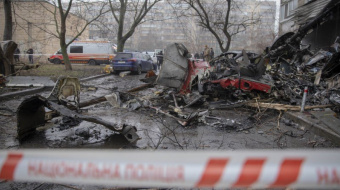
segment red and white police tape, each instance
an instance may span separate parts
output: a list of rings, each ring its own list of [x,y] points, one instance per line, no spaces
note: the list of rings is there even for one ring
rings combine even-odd
[[[315,150],[311,151],[299,150],[280,151],[270,150],[232,151],[167,151],[153,152],[149,151],[73,150],[34,150],[0,151],[0,179],[31,182],[39,182],[110,185],[124,187],[179,187],[183,188],[202,187],[227,188],[271,188],[280,187],[303,188],[316,188],[320,189],[331,188],[340,188],[340,153],[339,149],[325,150]]]

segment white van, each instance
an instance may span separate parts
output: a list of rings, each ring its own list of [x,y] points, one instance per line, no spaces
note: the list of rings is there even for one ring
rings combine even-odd
[[[114,58],[116,51],[117,45],[108,41],[75,41],[68,46],[67,51],[69,58],[71,63],[87,63],[91,65],[104,64],[109,64],[112,59]],[[49,58],[48,59],[51,63],[58,64],[64,63],[63,62],[63,57],[60,50],[57,52]]]

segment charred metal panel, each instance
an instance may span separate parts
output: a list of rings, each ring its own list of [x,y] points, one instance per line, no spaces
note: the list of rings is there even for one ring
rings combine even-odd
[[[35,129],[40,126],[45,124],[45,108],[43,100],[38,97],[34,96],[23,101],[18,108],[17,113],[17,132],[18,136],[17,137],[20,141],[31,134],[34,133]]]
[[[48,100],[41,96],[37,95],[27,99],[23,101],[21,105],[18,108],[17,115],[18,113],[17,122],[18,139],[21,140],[29,135],[34,132],[36,128],[45,123],[45,107],[55,111],[59,114],[65,116],[76,118],[86,121],[91,122],[102,125],[111,130],[119,133],[124,135],[126,139],[130,142],[136,142],[139,138],[136,133],[137,129],[133,126],[127,125],[120,125],[103,120],[97,117],[87,116],[77,113],[63,106]]]
[[[181,44],[174,43],[166,47],[164,55],[164,60],[156,82],[157,84],[169,87],[177,88],[179,90],[182,86],[182,85],[186,78],[188,71],[188,59],[185,57],[188,53],[187,49]]]
[[[185,94],[193,92],[191,90],[193,83],[194,80],[197,80],[196,83],[200,83],[201,79],[205,77],[208,77],[210,73],[213,69],[209,64],[207,61],[188,60],[189,67],[188,68],[188,73],[186,79],[183,84],[180,91],[180,94]]]

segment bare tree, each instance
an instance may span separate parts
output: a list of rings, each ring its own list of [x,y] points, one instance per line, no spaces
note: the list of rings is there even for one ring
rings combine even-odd
[[[67,44],[66,41],[66,33],[67,29],[66,25],[66,21],[70,12],[73,2],[73,0],[70,0],[64,10],[63,3],[59,0],[58,1],[54,11],[51,10],[51,13],[54,14],[54,18],[56,29],[58,39],[59,38],[60,42],[60,46],[64,61],[66,70],[72,70],[72,69],[69,58],[67,52],[67,47],[85,31],[86,27],[94,21],[98,19],[101,15],[105,13],[105,4],[102,4],[102,6],[96,16],[95,16],[89,20],[86,20],[86,23],[82,26],[77,25],[80,28],[78,34],[76,34]],[[83,7],[87,8],[89,7],[85,6]],[[58,15],[57,10],[57,8],[59,13]]]
[[[8,43],[4,44],[4,51],[1,46],[0,44],[0,74],[4,74],[6,76],[10,76],[8,75],[14,74],[15,70],[14,69],[14,64],[13,66],[14,59],[13,55],[16,48],[17,48],[17,44],[16,43],[12,41],[8,41]]]
[[[117,41],[117,51],[121,53],[124,49],[125,42],[133,35],[135,31],[137,26],[145,22],[144,18],[156,3],[160,2],[162,0],[143,0],[145,1],[139,0],[132,1],[126,0],[119,0],[119,2],[109,0],[111,11],[113,16],[115,20],[118,24]],[[128,29],[123,28],[125,25],[129,25]],[[125,30],[127,32],[124,34]],[[132,20],[127,20],[130,19]]]
[[[182,11],[187,12],[182,14],[192,17],[196,17],[196,21],[199,25],[199,26],[208,31],[214,36],[222,52],[225,52],[229,50],[232,39],[232,37],[239,33],[244,32],[250,25],[254,25],[259,21],[259,17],[250,17],[241,14],[235,15],[237,12],[241,13],[243,12],[242,8],[244,4],[244,1],[220,0],[213,0],[209,1],[205,0],[179,0],[176,4],[184,5],[188,7],[187,9],[182,9]]]
[[[72,0],[65,2],[61,0],[55,1],[13,1],[13,10],[12,10],[14,17],[15,29],[20,30],[19,33],[24,32],[28,35],[28,40],[20,38],[22,44],[27,47],[28,46],[32,47],[33,43],[39,46],[41,51],[48,42],[51,46],[51,41],[58,39],[65,65],[66,70],[72,70],[72,68],[67,53],[66,49],[72,42],[80,37],[86,30],[89,25],[110,10],[106,2],[89,0]],[[27,17],[25,17],[23,13],[27,14]]]
[[[4,41],[8,40],[12,40],[12,17],[11,4],[11,0],[4,0],[3,2],[4,6],[5,18],[5,24],[3,38]]]
[[[13,55],[14,51],[17,46],[18,45],[13,42],[9,42],[11,43],[6,44],[6,49],[5,47],[4,52],[0,45],[0,73],[4,74],[5,75],[9,75],[14,72],[12,68],[13,60]],[[5,19],[5,24],[3,38],[4,41],[8,40],[12,40],[12,19],[11,4],[11,0],[4,0],[3,3],[4,7]]]
[[[278,23],[280,18],[276,18],[276,6],[275,2],[271,1],[264,0],[258,3],[268,8],[264,10],[261,10],[260,18],[260,22],[254,26],[250,27],[252,29],[247,31],[251,33],[251,38],[252,43],[251,46],[254,46],[257,51],[257,53],[261,53],[264,49],[272,44],[276,36],[278,35],[276,30],[275,32],[275,24],[273,23]]]

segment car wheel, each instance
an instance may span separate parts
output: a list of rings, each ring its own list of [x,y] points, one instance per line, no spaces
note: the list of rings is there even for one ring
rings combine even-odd
[[[142,73],[142,69],[141,66],[138,66],[136,73],[138,75],[140,75]]]
[[[55,64],[61,64],[61,60],[60,59],[56,59],[52,62]]]
[[[96,61],[94,60],[89,60],[88,63],[90,65],[96,65]]]

